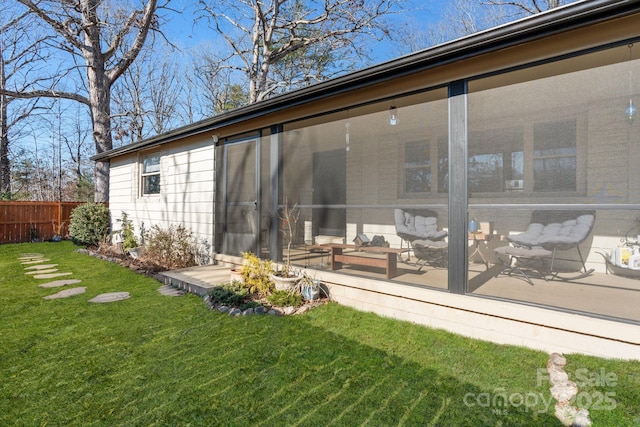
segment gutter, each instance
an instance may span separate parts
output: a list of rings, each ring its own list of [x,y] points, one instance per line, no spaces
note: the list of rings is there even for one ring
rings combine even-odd
[[[548,11],[448,42],[371,67],[290,92],[270,99],[246,106],[131,144],[94,155],[90,159],[94,161],[107,161],[113,157],[208,132],[268,114],[281,111],[384,82],[400,77],[423,71],[545,37],[640,12],[640,0],[585,0]]]

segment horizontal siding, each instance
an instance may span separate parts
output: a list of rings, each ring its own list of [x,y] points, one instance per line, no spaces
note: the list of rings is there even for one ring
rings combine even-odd
[[[137,155],[122,156],[111,160],[110,189],[110,205],[114,229],[119,229],[118,220],[125,211],[134,224],[135,232],[139,235],[142,224],[147,231],[155,225],[165,228],[174,225],[181,225],[194,233],[198,239],[212,241],[213,227],[214,178],[213,173],[214,150],[210,141],[200,140],[188,145],[182,144],[172,144],[161,150],[161,194],[148,196],[138,197],[137,190],[139,183]]]

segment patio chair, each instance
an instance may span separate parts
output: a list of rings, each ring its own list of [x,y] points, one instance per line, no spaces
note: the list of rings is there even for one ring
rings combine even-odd
[[[595,219],[595,211],[587,210],[537,210],[532,212],[531,220],[526,232],[506,237],[512,245],[497,247],[495,251],[499,262],[503,264],[502,274],[520,274],[530,285],[534,285],[530,275],[535,272],[541,275],[547,281],[557,278],[563,280],[573,280],[585,277],[593,273],[593,269],[587,270],[586,264],[579,245],[586,240],[592,231]],[[569,277],[561,276],[556,264],[558,251],[566,251],[576,249],[580,259],[562,259],[566,261],[580,262],[580,268],[577,275]]]
[[[412,250],[412,243],[418,240],[423,241],[422,247],[424,247],[424,242],[435,242],[442,241],[448,234],[446,230],[438,230],[437,223],[437,212],[430,210],[407,210],[396,208],[394,214],[396,233],[401,239],[401,250],[403,247],[403,242],[406,242],[408,249]],[[422,251],[420,256],[428,256],[426,252]],[[414,247],[412,252],[418,256]],[[410,251],[407,260],[410,260]]]

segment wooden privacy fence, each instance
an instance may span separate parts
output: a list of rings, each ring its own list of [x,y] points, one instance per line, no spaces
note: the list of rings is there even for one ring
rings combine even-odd
[[[40,202],[18,201],[0,201],[0,243],[9,243],[28,242],[36,239],[41,240],[50,240],[56,234],[67,236],[71,210],[83,203],[79,202]]]

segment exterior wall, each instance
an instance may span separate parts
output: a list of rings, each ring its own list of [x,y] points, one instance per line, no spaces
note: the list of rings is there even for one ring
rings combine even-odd
[[[138,236],[144,222],[144,229],[148,230],[155,225],[166,228],[172,225],[182,225],[194,233],[201,245],[211,245],[213,240],[214,180],[214,145],[210,140],[194,139],[192,140],[163,146],[159,151],[161,155],[160,168],[161,189],[159,195],[142,195],[140,183],[140,159],[145,152],[130,154],[111,159],[110,190],[109,204],[112,216],[112,229],[116,230],[120,227],[117,221],[125,211],[133,222]]]
[[[583,316],[556,312],[552,310],[499,301],[471,297],[361,278],[350,278],[347,284],[335,274],[321,273],[320,277],[328,286],[332,299],[341,304],[381,315],[496,343],[521,346],[546,352],[576,353],[616,359],[637,360],[640,356],[640,337],[637,326]]]

